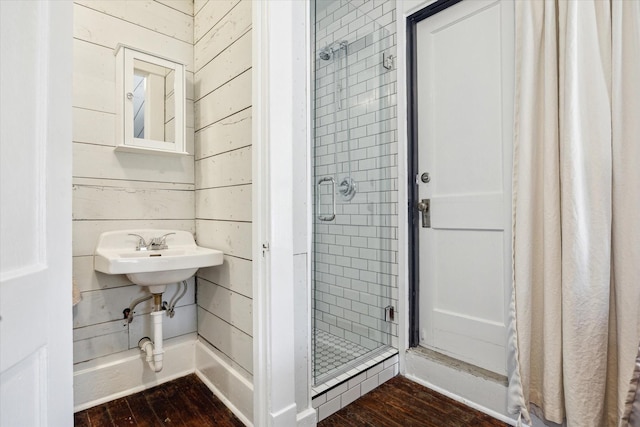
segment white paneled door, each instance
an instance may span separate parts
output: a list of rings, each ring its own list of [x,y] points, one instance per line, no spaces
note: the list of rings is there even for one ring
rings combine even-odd
[[[469,0],[460,2],[418,23],[416,27],[418,106],[419,201],[428,201],[428,223],[419,222],[419,313],[420,345],[500,374],[506,373],[506,304],[511,276],[511,157],[513,77],[513,5],[506,1]]]
[[[0,157],[0,426],[73,426],[71,250],[71,98],[72,12],[71,3],[66,1],[44,2],[0,1],[0,94],[1,148]]]

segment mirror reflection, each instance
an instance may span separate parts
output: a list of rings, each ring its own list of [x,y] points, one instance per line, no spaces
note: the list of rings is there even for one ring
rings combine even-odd
[[[134,85],[132,94],[133,108],[133,123],[134,137],[138,139],[148,139],[174,143],[175,129],[175,110],[173,106],[175,70],[174,69],[136,59],[134,59]]]

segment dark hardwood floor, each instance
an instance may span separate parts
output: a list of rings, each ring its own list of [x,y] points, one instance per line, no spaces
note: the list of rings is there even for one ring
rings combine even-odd
[[[112,401],[75,414],[75,427],[148,426],[166,426],[166,425],[202,427],[210,426],[223,427],[244,425],[212,393],[196,376],[193,374],[139,393]],[[466,426],[489,427],[507,426],[505,424],[404,378],[399,376],[392,379],[319,423],[318,427],[345,427],[358,426],[381,427],[406,427],[410,426],[431,427],[461,427]]]
[[[396,376],[344,408],[318,423],[318,427],[346,427],[359,426],[382,427],[464,427],[468,426],[487,427],[502,427],[508,425],[469,407],[400,376]]]
[[[213,394],[195,374],[187,376],[135,394],[106,403],[75,414],[75,427],[150,426],[164,426],[168,425],[202,427],[210,426],[223,427],[243,426],[244,424],[227,408]]]

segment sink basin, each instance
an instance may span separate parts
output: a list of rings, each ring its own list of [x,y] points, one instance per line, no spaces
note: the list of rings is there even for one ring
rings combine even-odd
[[[101,234],[98,240],[94,256],[94,270],[108,274],[125,274],[133,283],[143,286],[148,286],[151,293],[162,293],[166,289],[166,285],[186,280],[194,275],[199,268],[220,265],[223,261],[223,253],[218,250],[197,246],[191,233],[177,230],[136,229],[106,232]],[[175,233],[166,237],[167,249],[155,250],[136,250],[140,238],[130,235],[135,234],[142,236],[148,242],[154,237],[162,236],[168,233]]]

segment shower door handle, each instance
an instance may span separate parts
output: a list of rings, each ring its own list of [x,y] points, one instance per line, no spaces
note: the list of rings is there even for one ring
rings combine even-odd
[[[320,221],[331,221],[335,219],[336,205],[335,188],[336,184],[333,177],[324,177],[319,179],[317,183],[316,194],[316,207],[318,212],[317,217]],[[325,215],[321,213],[321,204],[320,189],[321,185],[326,182],[331,182],[332,210],[331,215]]]

